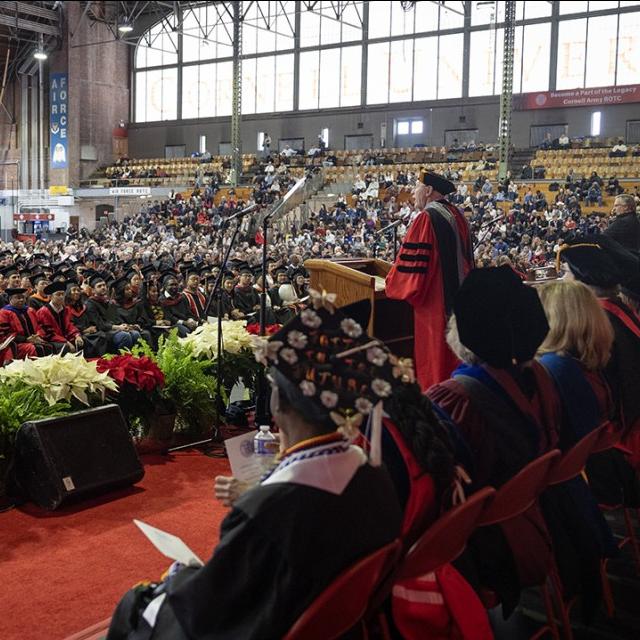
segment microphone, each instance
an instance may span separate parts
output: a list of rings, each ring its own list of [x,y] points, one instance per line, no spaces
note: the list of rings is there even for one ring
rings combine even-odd
[[[258,204],[252,204],[226,218],[223,219],[223,222],[227,223],[243,216],[248,213],[250,213],[254,211],[261,206]]]

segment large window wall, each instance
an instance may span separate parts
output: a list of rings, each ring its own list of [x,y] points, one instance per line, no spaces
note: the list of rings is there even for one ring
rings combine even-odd
[[[244,114],[326,109],[500,95],[502,81],[504,2],[453,2],[444,4],[422,1],[406,12],[399,1],[360,2],[260,0],[243,2],[242,109]],[[514,74],[514,93],[640,83],[640,2],[582,1],[541,2],[517,1]],[[146,32],[136,49],[134,59],[134,118],[136,122],[223,117],[231,115],[233,30],[228,3],[219,2],[193,8],[183,4],[178,17],[172,14]]]

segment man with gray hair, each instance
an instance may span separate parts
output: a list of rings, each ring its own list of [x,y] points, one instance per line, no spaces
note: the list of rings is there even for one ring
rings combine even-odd
[[[640,253],[640,220],[636,212],[636,202],[634,196],[630,194],[620,194],[615,199],[611,214],[615,216],[615,218],[608,228],[604,232],[604,234],[615,240],[627,249],[636,253]]]

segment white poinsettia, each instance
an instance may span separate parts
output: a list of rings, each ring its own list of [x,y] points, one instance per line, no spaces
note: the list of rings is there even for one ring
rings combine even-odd
[[[190,334],[180,341],[191,346],[195,358],[206,358],[215,359],[217,355],[218,329],[217,324],[204,324],[197,328]],[[222,321],[222,345],[223,351],[234,355],[252,347],[252,335],[246,331],[244,321],[230,321]]]
[[[97,370],[95,361],[88,361],[79,354],[67,354],[63,356],[57,355],[48,356],[35,359],[17,360],[0,370],[0,380],[19,380],[28,386],[38,386],[42,388],[47,402],[52,405],[61,400],[70,401],[73,397],[89,407],[91,395],[98,395],[103,401],[107,391],[118,392],[117,383],[105,372],[101,373]]]
[[[340,325],[342,330],[348,337],[353,338],[357,338],[361,336],[363,332],[362,327],[354,320],[350,318],[346,318],[341,321]]]

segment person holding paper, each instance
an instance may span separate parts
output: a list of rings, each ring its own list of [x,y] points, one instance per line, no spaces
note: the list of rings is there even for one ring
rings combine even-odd
[[[349,443],[361,423],[369,419],[380,427],[382,400],[405,382],[401,369],[395,368],[390,360],[377,358],[370,353],[371,340],[357,321],[333,308],[328,295],[315,295],[312,308],[306,309],[277,333],[256,346],[256,358],[268,366],[273,385],[271,408],[284,448],[279,464],[254,488],[241,495],[222,524],[219,544],[204,567],[174,567],[165,583],[139,587],[124,595],[113,617],[107,640],[144,637],[164,638],[264,640],[282,638],[305,609],[339,573],[363,557],[399,537],[402,515],[390,477],[380,465],[380,438],[373,435],[370,461],[362,449]]]

